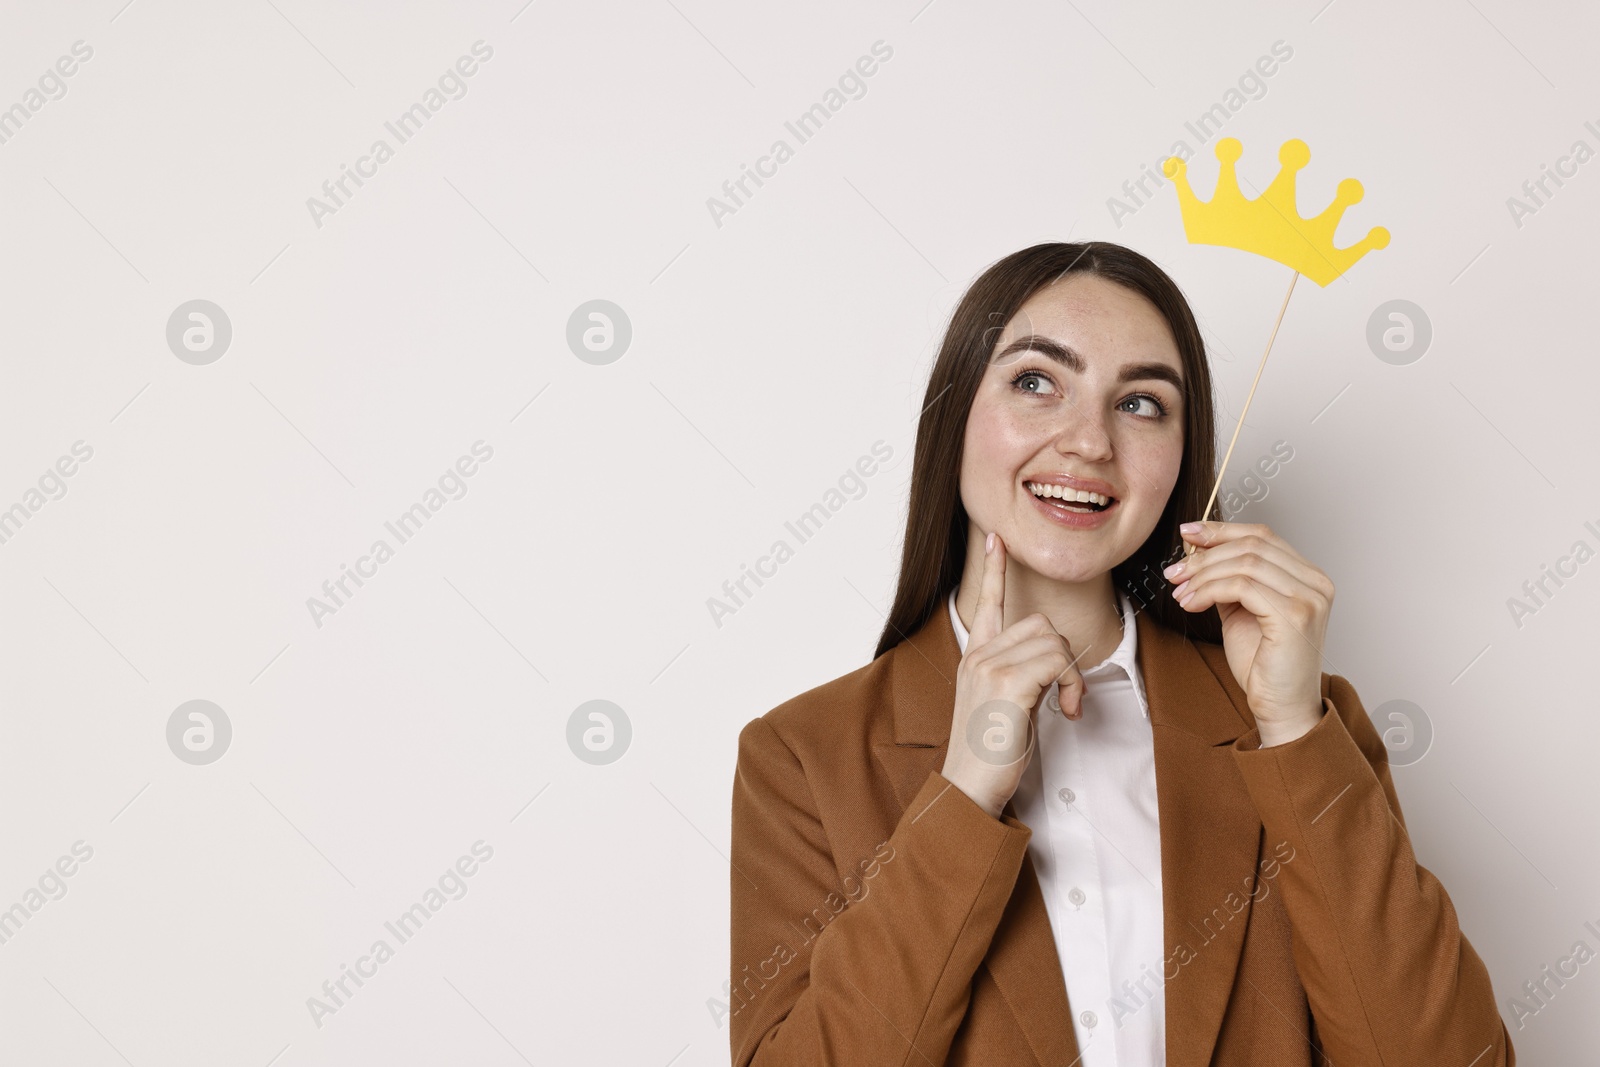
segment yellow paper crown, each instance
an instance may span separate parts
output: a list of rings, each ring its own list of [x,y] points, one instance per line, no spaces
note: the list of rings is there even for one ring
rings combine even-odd
[[[1370,250],[1387,247],[1390,235],[1384,227],[1374,227],[1358,243],[1343,249],[1334,247],[1332,238],[1345,209],[1363,198],[1362,183],[1350,177],[1340,182],[1333,202],[1318,216],[1305,220],[1299,215],[1296,197],[1296,174],[1310,159],[1310,149],[1301,139],[1285,141],[1278,152],[1282,169],[1259,199],[1246,200],[1238,185],[1234,165],[1242,153],[1242,144],[1234,137],[1218,140],[1214,151],[1221,166],[1214,194],[1210,202],[1200,202],[1189,185],[1184,161],[1175,155],[1164,160],[1163,171],[1175,183],[1188,242],[1230,247],[1262,255],[1295,269],[1324,287],[1339,276]]]

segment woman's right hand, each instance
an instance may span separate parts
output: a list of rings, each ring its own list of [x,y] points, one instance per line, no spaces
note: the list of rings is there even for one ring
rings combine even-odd
[[[952,728],[942,775],[997,819],[1017,788],[1033,748],[1036,728],[1033,715],[1043,692],[1058,681],[1061,711],[1069,720],[1081,718],[1084,683],[1067,640],[1056,631],[1046,615],[1038,612],[1003,626],[1006,548],[997,533],[989,534],[978,601],[965,652],[958,666]]]

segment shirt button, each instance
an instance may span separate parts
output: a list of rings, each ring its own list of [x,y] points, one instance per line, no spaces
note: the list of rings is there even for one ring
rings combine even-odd
[[[1081,906],[1086,900],[1086,896],[1080,888],[1076,887],[1072,887],[1068,894],[1068,898],[1075,906]],[[1086,1025],[1093,1025],[1093,1023],[1087,1023]]]
[[[1087,1010],[1080,1013],[1080,1021],[1084,1027],[1091,1028],[1095,1027],[1098,1021],[1096,1014],[1092,1011]]]
[[[1069,788],[1063,787],[1058,791],[1058,795],[1064,804],[1070,806],[1075,799],[1075,793]]]
[[[1051,710],[1057,711],[1061,711],[1057,689],[1052,685],[1047,698],[1047,703]]]

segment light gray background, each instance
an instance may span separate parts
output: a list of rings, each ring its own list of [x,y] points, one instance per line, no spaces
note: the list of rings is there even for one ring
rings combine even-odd
[[[994,259],[1040,240],[1101,238],[1131,244],[1174,274],[1206,325],[1225,445],[1288,279],[1287,268],[1241,252],[1186,243],[1171,186],[1117,226],[1106,202],[1184,138],[1203,197],[1217,164],[1186,128],[1281,39],[1294,54],[1228,122],[1249,188],[1266,188],[1283,139],[1311,145],[1299,203],[1314,215],[1346,176],[1366,184],[1339,243],[1383,224],[1394,240],[1326,289],[1300,281],[1229,471],[1230,484],[1281,439],[1295,454],[1241,518],[1269,523],[1338,583],[1325,667],[1354,681],[1367,707],[1412,700],[1435,734],[1424,758],[1394,771],[1418,856],[1445,884],[1502,1003],[1600,927],[1594,667],[1600,562],[1589,562],[1519,628],[1506,602],[1597,526],[1593,243],[1600,161],[1591,161],[1518,227],[1505,202],[1600,122],[1593,8],[1486,0],[1406,4],[824,3],[776,7],[688,0],[616,3],[8,3],[0,40],[0,108],[14,105],[80,39],[94,54],[0,149],[4,377],[0,395],[0,508],[11,508],[80,439],[94,455],[1,546],[0,908],[12,907],[81,839],[94,854],[0,948],[4,1059],[37,1064],[726,1063],[727,1035],[708,1007],[727,974],[728,811],[737,730],[781,701],[867,662],[893,589],[916,415],[940,332],[964,287]],[[733,616],[716,626],[706,604],[882,438],[895,457]],[[306,604],[480,439],[494,455],[338,612],[315,625]],[[494,856],[320,1028],[306,1005],[480,839]],[[339,211],[316,226],[306,205],[481,39],[494,55]],[[1525,1063],[1569,1062],[1594,1039],[1600,963],[1590,963],[1513,1036]],[[1417,303],[1435,330],[1426,356],[1404,367],[1381,362],[1365,342],[1368,316],[1391,298]],[[213,300],[232,322],[232,346],[205,367],[179,361],[165,342],[168,316],[191,299]],[[567,348],[568,316],[594,298],[617,303],[634,330],[622,359],[593,366]],[[181,762],[165,740],[173,709],[200,698],[225,709],[233,740],[211,765]],[[634,734],[622,759],[596,767],[567,747],[568,717],[597,698],[622,707]],[[806,145],[784,130],[880,39],[894,54]],[[781,137],[796,154],[719,228],[705,202]]]

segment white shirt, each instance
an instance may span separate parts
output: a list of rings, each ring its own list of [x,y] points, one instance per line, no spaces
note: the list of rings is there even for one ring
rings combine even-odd
[[[1120,645],[1104,662],[1081,672],[1086,686],[1081,721],[1069,721],[1057,710],[1058,686],[1053,682],[1036,707],[1037,745],[1012,801],[1019,819],[1033,831],[1029,846],[1051,924],[1070,1001],[1082,1067],[1164,1067],[1163,918],[1158,814],[1152,730],[1136,653],[1138,636],[1130,597],[1119,591],[1124,633]],[[970,637],[957,612],[954,589],[948,597],[949,615],[963,655]]]

